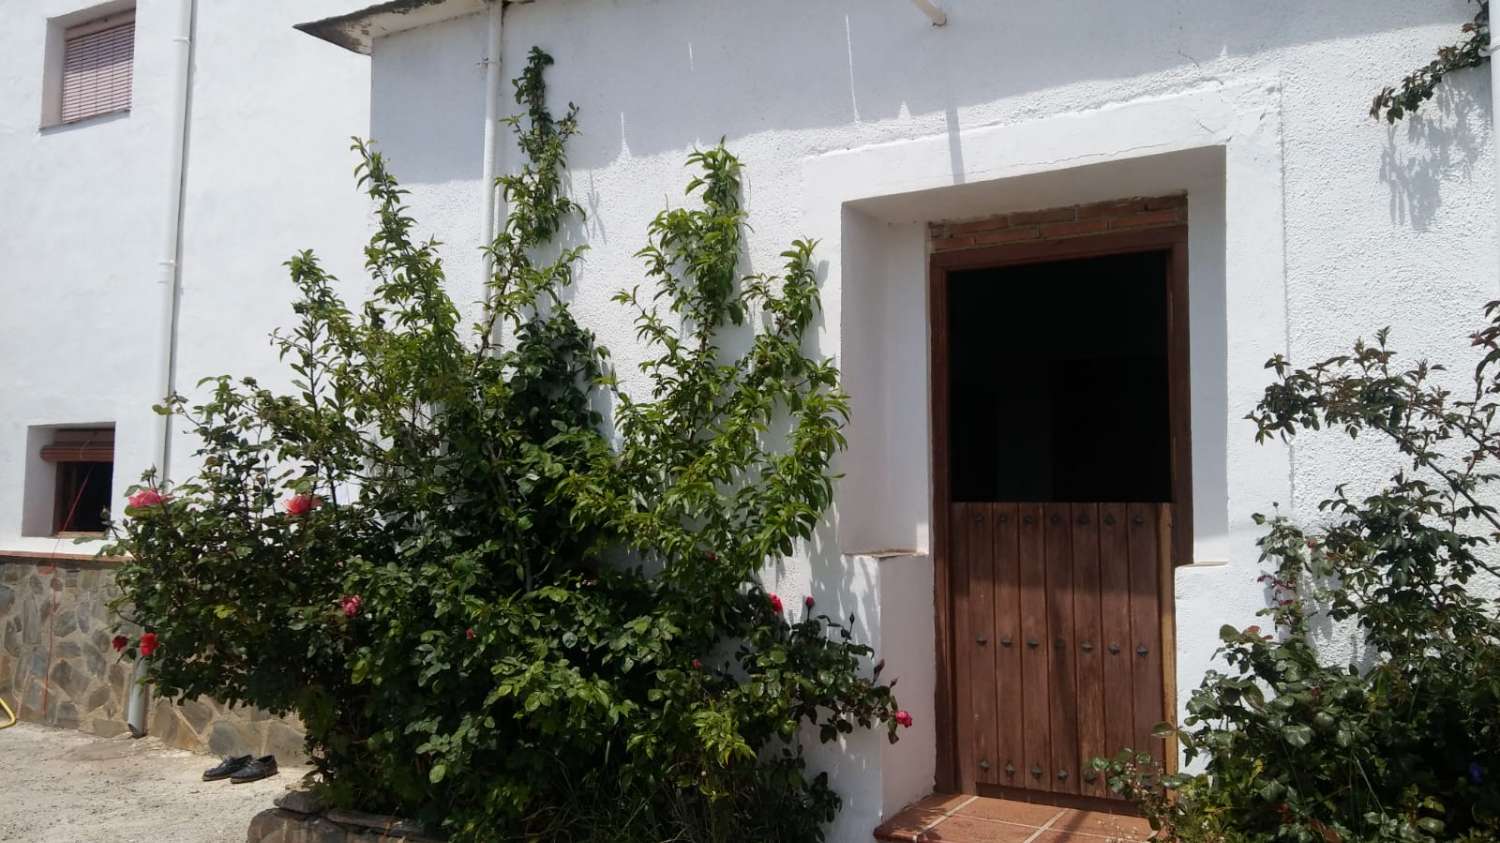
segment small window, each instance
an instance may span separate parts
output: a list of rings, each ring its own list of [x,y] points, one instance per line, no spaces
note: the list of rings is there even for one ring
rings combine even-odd
[[[55,466],[55,488],[52,511],[52,534],[62,537],[90,536],[103,534],[108,517],[113,477],[114,449],[114,432],[112,428],[82,428],[53,430],[51,442],[41,448],[41,458]]]
[[[63,35],[63,55],[58,116],[61,123],[67,123],[129,109],[132,101],[133,51],[135,20],[133,10],[67,28]]]

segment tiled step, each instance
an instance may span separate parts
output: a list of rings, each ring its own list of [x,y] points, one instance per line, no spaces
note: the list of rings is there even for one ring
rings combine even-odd
[[[904,843],[1060,843],[1071,841],[1078,843],[1106,843],[1110,841],[1143,841],[1149,839],[1151,830],[1144,819],[1125,815],[966,795],[934,795],[910,806],[875,831],[875,840]]]

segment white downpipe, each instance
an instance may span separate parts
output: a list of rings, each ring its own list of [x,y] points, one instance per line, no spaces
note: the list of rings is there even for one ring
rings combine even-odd
[[[1497,65],[1497,24],[1495,7],[1491,4],[1487,6],[1488,12],[1489,47],[1492,95],[1492,145],[1495,151],[1496,223],[1495,232],[1500,238],[1500,65]],[[1500,274],[1500,265],[1496,265],[1495,270]]]
[[[940,27],[946,25],[948,20],[945,12],[930,0],[913,0],[913,2],[930,20],[933,26]]]
[[[481,242],[485,247],[493,242],[498,233],[497,216],[496,162],[499,138],[500,102],[502,63],[501,59],[504,0],[491,0],[488,15],[488,39],[484,63],[486,71],[482,174],[482,215]],[[483,283],[488,284],[494,269],[492,257],[486,253],[483,264]]]
[[[170,91],[172,99],[168,171],[162,257],[159,265],[162,290],[162,341],[158,395],[165,397],[175,392],[178,327],[181,275],[179,262],[184,198],[196,0],[178,0],[177,24],[173,40],[174,51]],[[132,736],[141,737],[146,734],[146,691],[143,683],[144,661],[137,659],[127,709],[127,722]],[[172,450],[172,415],[162,415],[155,461],[159,483],[170,482]]]

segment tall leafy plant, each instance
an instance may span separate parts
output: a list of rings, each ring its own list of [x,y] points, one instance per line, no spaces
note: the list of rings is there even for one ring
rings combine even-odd
[[[338,804],[416,816],[464,840],[820,840],[840,801],[824,777],[807,773],[799,740],[806,731],[828,741],[862,728],[910,725],[847,625],[763,590],[758,574],[811,535],[828,504],[846,406],[834,367],[801,351],[818,309],[810,243],[793,244],[782,277],[740,276],[739,163],[721,146],[692,156],[702,207],[665,212],[652,226],[644,257],[649,291],[622,294],[649,349],[650,400],[636,400],[609,374],[607,354],[574,318],[565,296],[582,249],[555,246],[564,223],[580,211],[565,194],[565,142],[577,130],[576,108],[555,119],[546,103],[543,72],[552,59],[534,49],[515,91],[526,113],[509,121],[527,163],[499,181],[510,214],[487,253],[493,264],[480,321],[468,331],[448,295],[436,242],[416,238],[403,193],[379,151],[357,142],[359,183],[377,207],[377,226],[365,253],[374,295],[351,307],[311,252],[290,260],[297,326],[274,339],[295,387],[283,394],[249,379],[211,378],[201,404],[174,395],[160,410],[182,415],[201,442],[199,475],[170,489],[148,474],[132,494],[110,552],[124,555],[121,613],[147,631],[124,648],[148,662],[151,681],[170,697],[210,696],[301,717],[326,798]],[[617,404],[619,447],[612,447],[593,408],[602,386]],[[728,355],[720,332],[740,328],[753,334],[747,355]]]

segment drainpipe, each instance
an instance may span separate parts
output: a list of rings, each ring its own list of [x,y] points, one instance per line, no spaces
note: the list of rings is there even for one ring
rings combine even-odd
[[[159,265],[162,290],[162,350],[157,394],[166,397],[175,392],[181,274],[179,261],[184,199],[196,0],[178,0],[170,93],[172,98],[170,135],[168,140],[169,156],[162,258]],[[133,737],[143,737],[146,733],[146,690],[144,685],[145,661],[137,658],[127,708],[127,724]],[[158,481],[164,484],[170,482],[172,449],[172,415],[162,415],[156,457]]]
[[[486,71],[482,174],[482,226],[481,231],[482,245],[489,246],[498,234],[497,219],[496,159],[498,150],[502,62],[501,58],[504,0],[491,0],[489,7],[488,36],[486,55],[483,61]],[[493,257],[486,253],[483,264],[483,283],[488,284],[494,269]]]
[[[1497,222],[1500,222],[1500,66],[1497,66],[1497,34],[1492,3],[1485,3],[1486,25],[1488,29],[1492,96],[1492,144],[1495,150],[1496,184]],[[1500,226],[1496,227],[1496,233],[1500,236]]]

